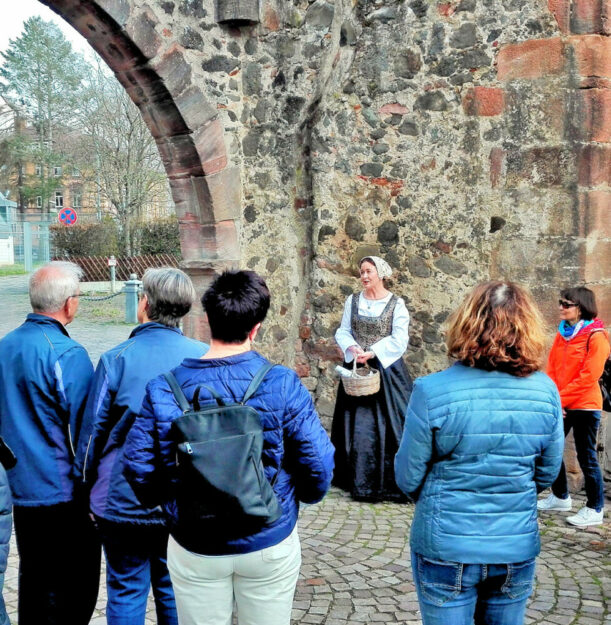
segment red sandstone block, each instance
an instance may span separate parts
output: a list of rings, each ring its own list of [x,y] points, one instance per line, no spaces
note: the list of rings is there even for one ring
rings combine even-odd
[[[462,102],[464,112],[468,115],[473,116],[494,116],[499,115],[503,112],[505,99],[505,93],[503,89],[494,87],[475,87],[467,90]]]
[[[490,164],[490,180],[492,188],[497,187],[500,181],[502,173],[505,157],[505,151],[501,148],[496,147],[491,149],[489,158]]]
[[[311,327],[309,326],[300,326],[299,329],[299,338],[303,340],[307,340],[311,338]]]
[[[296,360],[295,365],[295,370],[297,374],[300,378],[309,377],[311,374],[311,369],[310,365],[305,358],[301,358]]]
[[[385,105],[384,105],[379,109],[379,113],[384,114],[394,114],[403,115],[408,113],[408,109],[404,106],[398,103],[390,103]]]
[[[574,50],[577,69],[580,75],[584,77],[594,77],[611,78],[611,38],[599,35],[583,35],[579,36],[570,37],[569,41]]]
[[[278,31],[280,26],[278,16],[275,10],[267,3],[263,12],[263,25],[266,30],[274,32]]]
[[[611,326],[611,290],[608,285],[603,283],[599,285],[586,285],[594,291],[598,309],[598,317],[602,319],[607,325],[607,327]]]
[[[583,268],[584,282],[596,282],[608,280],[611,266],[611,241],[607,240],[597,240],[592,244],[588,245]]]
[[[438,12],[441,16],[448,17],[454,14],[456,10],[456,6],[450,2],[443,2],[445,3],[438,4],[437,8]]]
[[[549,38],[551,39],[532,40],[503,46],[498,54],[497,63],[498,79],[504,81],[523,78],[529,80],[562,73],[565,67],[564,42],[559,38]]]
[[[224,128],[219,119],[207,123],[196,130],[193,134],[196,149],[199,156],[205,174],[208,175],[219,172],[227,166],[227,156],[224,137]]]
[[[576,34],[595,33],[604,33],[603,22],[603,13],[605,9],[605,3],[608,6],[607,0],[579,0],[572,3],[572,10],[570,24],[571,32]]]
[[[580,186],[591,187],[602,185],[611,185],[611,145],[597,144],[589,144],[582,148],[578,158],[578,180]]]
[[[611,239],[611,191],[598,191],[588,191],[579,193],[579,234],[583,237],[590,237]]]
[[[548,0],[548,7],[554,16],[558,24],[560,31],[565,34],[570,32],[570,16],[571,0]]]
[[[580,105],[582,124],[582,139],[588,142],[607,143],[611,143],[611,89],[588,89],[579,91]]]

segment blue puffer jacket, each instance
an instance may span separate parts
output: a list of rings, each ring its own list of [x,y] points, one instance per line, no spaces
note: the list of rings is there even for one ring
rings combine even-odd
[[[90,488],[90,507],[94,514],[105,519],[116,522],[164,523],[161,511],[144,508],[137,499],[123,475],[123,461],[122,448],[135,416],[140,409],[145,392],[146,384],[153,378],[179,364],[186,357],[200,358],[209,348],[203,343],[184,337],[181,331],[156,322],[149,322],[136,327],[130,335],[129,339],[102,355],[95,373],[85,412],[84,423],[75,461],[75,477]]]
[[[252,552],[277,544],[290,535],[297,521],[299,500],[308,503],[318,502],[328,490],[332,476],[334,449],[320,422],[309,394],[294,372],[282,366],[276,366],[268,372],[255,395],[247,404],[258,410],[264,431],[263,462],[266,476],[273,486],[283,511],[281,518],[275,523],[254,534],[232,539],[199,528],[194,541],[198,543],[198,553],[209,555],[226,555]],[[170,437],[171,422],[182,414],[165,379],[160,377],[149,382],[141,412],[135,421],[125,445],[125,469],[128,480],[141,500],[151,506],[162,504],[170,520],[170,531],[175,539],[186,548],[191,539],[177,514],[176,502],[173,498],[176,482],[176,448]],[[255,373],[268,362],[256,352],[251,351],[227,358],[204,360],[187,359],[173,371],[187,399],[191,402],[196,387],[203,383],[214,389],[227,402],[240,402]],[[211,395],[202,387],[199,400],[205,403],[213,402]]]
[[[490,372],[457,364],[444,371],[417,380],[409,403],[402,441],[395,460],[396,481],[400,488],[417,501],[410,542],[413,551],[429,558],[464,563],[511,563],[525,561],[536,556],[540,549],[536,507],[537,493],[550,485],[559,473],[564,443],[563,420],[558,391],[549,377],[539,372],[523,378],[499,372]]]
[[[14,504],[22,506],[45,506],[73,500],[74,491],[72,472],[74,452],[81,428],[82,416],[93,371],[93,367],[85,349],[70,337],[61,323],[47,316],[31,313],[21,326],[4,337],[0,342],[0,434],[17,458],[17,465],[8,472]]]

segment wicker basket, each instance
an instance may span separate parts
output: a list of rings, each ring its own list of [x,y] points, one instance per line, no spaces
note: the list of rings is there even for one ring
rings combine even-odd
[[[363,368],[357,370],[357,362],[355,357],[354,362],[352,375],[349,377],[341,377],[346,394],[353,396],[366,396],[374,394],[378,392],[380,388],[380,374],[378,370],[372,369],[367,365]]]

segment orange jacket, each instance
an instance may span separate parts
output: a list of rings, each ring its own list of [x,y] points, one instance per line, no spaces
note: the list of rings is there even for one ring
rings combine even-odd
[[[610,352],[609,337],[600,319],[595,319],[593,323],[581,329],[578,334],[568,341],[561,334],[557,333],[548,358],[547,373],[557,385],[560,395],[563,408],[575,410],[602,410],[602,396],[598,382]],[[588,345],[588,338],[592,333],[591,337]]]

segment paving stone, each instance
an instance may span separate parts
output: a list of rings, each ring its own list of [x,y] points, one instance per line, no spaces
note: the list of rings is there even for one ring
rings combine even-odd
[[[333,489],[321,504],[302,507],[299,526],[303,555],[303,564],[294,602],[292,617],[293,623],[336,625],[375,623],[400,623],[406,625],[421,624],[418,602],[412,578],[408,537],[414,509],[412,505],[356,503],[339,490]],[[562,514],[551,514],[542,519],[542,550],[538,560],[536,585],[527,610],[526,624],[547,625],[611,625],[611,614],[606,614],[605,599],[611,597],[611,563],[609,559],[611,526],[608,522],[594,533],[568,528]],[[77,317],[69,329],[70,333],[88,349],[95,364],[101,353],[125,339],[132,328],[125,324],[96,323]],[[0,296],[3,302],[3,314],[0,318],[0,337],[22,323],[29,310],[27,291],[27,276],[0,278]],[[5,582],[4,594],[12,624],[17,623],[17,581],[18,557],[13,536]],[[90,625],[104,625],[106,594],[103,569],[100,593],[95,613]],[[156,622],[153,599],[149,597],[146,625]],[[577,507],[584,505],[584,496],[574,495]],[[602,545],[601,549],[593,549],[593,539]]]

